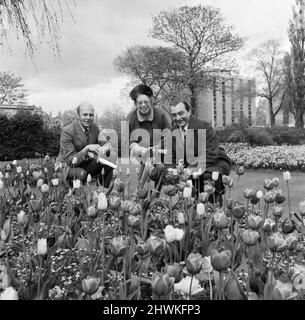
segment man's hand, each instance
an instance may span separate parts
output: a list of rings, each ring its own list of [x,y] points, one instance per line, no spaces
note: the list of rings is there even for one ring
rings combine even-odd
[[[84,150],[84,153],[88,153],[89,152],[98,154],[102,150],[100,145],[98,144],[91,144],[87,145],[83,150]]]

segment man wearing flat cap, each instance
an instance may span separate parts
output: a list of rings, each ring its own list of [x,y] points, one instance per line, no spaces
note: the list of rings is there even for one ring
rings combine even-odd
[[[163,109],[153,106],[153,92],[151,88],[144,84],[139,84],[133,88],[129,95],[134,102],[136,108],[128,114],[127,119],[129,121],[130,143],[130,152],[131,156],[140,157],[147,153],[148,149],[157,146],[162,147],[162,140],[167,131],[169,132],[171,127],[170,116]]]

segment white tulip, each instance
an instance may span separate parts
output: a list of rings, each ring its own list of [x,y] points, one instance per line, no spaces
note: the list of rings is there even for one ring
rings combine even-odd
[[[43,238],[39,239],[38,240],[37,247],[37,251],[38,255],[39,255],[43,256],[47,254],[47,239]]]
[[[77,189],[81,187],[81,181],[78,179],[74,180],[73,181],[73,189]]]
[[[18,292],[12,287],[7,287],[0,295],[0,300],[16,300],[20,299],[18,297]]]
[[[285,181],[287,182],[291,180],[291,176],[289,171],[285,171],[287,172],[283,172],[283,177],[284,181]]]

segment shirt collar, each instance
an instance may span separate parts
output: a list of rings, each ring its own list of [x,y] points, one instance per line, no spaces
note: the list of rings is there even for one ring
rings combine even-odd
[[[86,129],[82,126],[80,122],[79,123],[79,124],[83,132],[84,132],[84,134]],[[88,131],[90,128],[91,127],[88,127]]]
[[[148,117],[143,117],[137,109],[137,117],[139,121],[140,122],[149,121],[153,121],[154,115],[154,110],[151,106],[151,111]]]

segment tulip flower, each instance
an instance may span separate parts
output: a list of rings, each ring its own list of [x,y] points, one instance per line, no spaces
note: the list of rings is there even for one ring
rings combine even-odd
[[[6,169],[6,171],[11,171],[11,167],[10,164],[7,164]]]
[[[212,174],[212,179],[213,181],[217,181],[219,177],[219,172],[217,171],[213,171]]]
[[[281,190],[276,190],[275,193],[275,201],[278,205],[279,204],[283,203],[286,199],[287,198],[283,195]]]
[[[297,248],[296,247],[298,243],[298,239],[296,235],[291,234],[287,236],[286,241],[287,245],[289,250],[293,250]]]
[[[72,165],[75,166],[77,164],[78,160],[76,156],[72,159]]]
[[[189,187],[185,187],[183,191],[183,198],[191,198],[192,194],[192,185]]]
[[[165,250],[166,246],[166,242],[165,240],[153,235],[149,237],[149,238],[147,241],[148,251],[151,255],[155,256],[159,256],[163,254]]]
[[[184,230],[179,228],[175,228],[175,232],[176,238],[177,241],[181,241],[183,238],[184,234]]]
[[[280,182],[278,178],[276,177],[275,176],[272,180],[273,185],[276,187],[280,186],[279,185],[279,181]]]
[[[210,256],[206,256],[202,258],[202,266],[201,268],[204,273],[210,273],[214,270],[213,269],[211,262],[211,258]]]
[[[127,236],[121,235],[120,236],[114,237],[110,242],[110,249],[111,253],[114,257],[123,256],[127,251],[129,247],[129,239]]]
[[[163,190],[166,195],[169,196],[173,196],[178,192],[177,188],[173,185],[167,185],[169,186],[164,186]]]
[[[281,234],[277,233],[273,233],[272,235],[267,238],[267,244],[270,250],[273,251],[283,251],[287,249],[287,243]]]
[[[185,222],[185,220],[184,213],[180,211],[177,213],[177,220],[179,224],[184,224]]]
[[[41,187],[41,191],[42,193],[46,193],[49,192],[49,186],[47,184],[43,184]]]
[[[205,205],[203,203],[199,202],[198,204],[197,202],[196,211],[198,216],[201,216],[205,217]]]
[[[5,179],[9,179],[10,177],[9,172],[6,172],[5,175]]]
[[[170,243],[176,240],[176,235],[175,228],[171,225],[167,225],[164,230],[164,232],[165,238],[168,243]]]
[[[53,178],[51,181],[53,186],[58,186],[59,182],[59,179],[57,178]]]
[[[125,186],[124,182],[119,178],[116,178],[114,182],[114,190],[116,190],[118,192],[124,192]]]
[[[39,239],[38,240],[37,247],[37,251],[38,255],[39,255],[43,256],[47,254],[47,239],[43,238]]]
[[[203,193],[199,193],[199,195],[198,200],[203,203],[206,203],[208,201],[209,195],[207,192],[201,192]]]
[[[22,225],[22,226],[26,225],[26,224],[28,220],[26,213],[22,210],[17,214],[17,220],[18,224]]]
[[[232,255],[230,250],[224,250],[220,252],[219,252],[215,249],[214,248],[211,252],[211,262],[214,269],[219,272],[225,270],[230,267],[231,263],[231,257]]]
[[[195,172],[197,171],[193,172],[192,177],[194,180],[197,180],[199,177],[197,172]]]
[[[167,274],[156,273],[153,275],[152,284],[152,290],[155,299],[161,299],[162,297],[166,297],[171,291],[173,287],[174,282],[174,278],[169,277],[169,275]]]
[[[186,295],[195,295],[203,291],[205,289],[201,287],[201,286],[198,279],[197,278],[193,278],[193,280],[191,276],[187,276],[183,278],[182,279],[182,280],[174,285],[174,290],[180,291]]]
[[[289,181],[291,180],[291,176],[289,171],[284,171],[283,173],[283,177],[284,181],[288,182]]]
[[[89,277],[88,275],[87,279],[83,279],[82,284],[82,291],[87,294],[91,295],[95,293],[98,289],[100,283],[100,279],[99,278]]]
[[[18,296],[18,292],[12,287],[7,287],[0,295],[0,300],[19,300]]]
[[[73,189],[79,189],[81,187],[81,183],[80,179],[75,179],[77,180],[73,180]]]
[[[22,171],[22,167],[20,166],[19,166],[17,168],[16,166],[16,171],[19,175]]]
[[[88,217],[93,219],[97,217],[97,212],[96,208],[92,205],[87,208],[87,213]]]
[[[304,217],[305,215],[305,200],[300,202],[299,203],[299,213],[302,214],[300,215]]]
[[[129,207],[129,213],[133,215],[137,215],[141,214],[142,210],[142,208],[140,204],[138,203],[132,202],[130,206]]]
[[[98,204],[97,206],[98,210],[107,210],[108,206],[108,203],[105,193],[101,192],[100,194],[99,192],[98,199]]]
[[[259,199],[263,198],[263,191],[259,190],[258,192],[257,190],[256,197]]]
[[[283,207],[277,206],[275,207],[273,207],[271,211],[273,215],[274,216],[278,218],[280,218],[283,214]]]
[[[222,175],[222,181],[224,185],[229,185],[230,179],[229,180],[229,176],[225,175]]]
[[[260,228],[261,226],[262,228],[263,222],[264,224],[263,218],[257,215],[255,215],[251,214],[250,216],[249,214],[247,221],[249,228],[254,229],[252,230],[256,230]]]
[[[129,214],[127,218],[127,224],[128,226],[133,228],[135,229],[139,229],[141,227],[141,223],[142,219],[140,215],[135,215]]]
[[[169,275],[169,277],[171,277],[175,279],[175,282],[177,282],[181,280],[182,274],[182,269],[179,263],[175,263],[171,264],[167,264],[165,267],[165,273]]]
[[[228,217],[226,216],[224,211],[218,209],[215,213],[213,219],[214,217],[214,222],[215,228],[220,229],[224,229],[228,226],[229,222]]]
[[[136,253],[137,251],[139,255],[142,256],[147,254],[148,250],[147,243],[143,241],[139,242],[136,246]]]
[[[274,300],[288,300],[294,298],[298,294],[294,294],[293,292],[293,288],[291,283],[284,283],[279,280],[276,280],[275,286],[274,286],[272,295]]]
[[[240,176],[244,174],[245,172],[245,170],[243,166],[239,166],[238,168],[237,166],[236,173],[236,174]]]
[[[33,212],[36,212],[40,210],[42,205],[41,206],[41,201],[39,200],[34,199],[30,200],[30,206]]]
[[[121,205],[122,212],[125,213],[129,212],[130,209],[133,204],[130,200],[126,200],[122,202]]]
[[[42,187],[43,183],[44,185],[43,179],[39,178],[41,179],[38,179],[37,183],[37,187],[38,189]]]
[[[251,194],[252,194],[253,190],[248,188],[244,190],[243,193],[244,197],[247,199],[249,199]]]
[[[265,179],[264,182],[263,186],[266,190],[270,190],[274,188],[274,184],[272,180],[268,179]]]
[[[224,294],[227,300],[246,300],[246,296],[242,289],[240,284],[239,283],[236,275],[232,272],[230,272],[226,278],[225,280],[226,282],[224,289]]]
[[[274,225],[275,227],[275,223],[272,219],[268,218],[264,221],[264,223],[262,227],[263,231],[268,232],[269,232],[273,231]]]
[[[243,242],[248,246],[252,246],[255,245],[259,237],[259,233],[257,231],[251,230],[245,230],[242,235]]]
[[[284,234],[288,234],[294,231],[296,227],[296,225],[295,221],[289,218],[287,218],[283,221],[282,226],[282,231]]]
[[[17,166],[17,160],[14,160],[12,163],[13,166]]]
[[[2,180],[0,178],[0,189],[3,189],[4,184]]]
[[[87,178],[86,180],[87,184],[91,183],[92,179],[92,177],[90,173],[89,175],[88,173]]]
[[[240,204],[237,202],[236,202],[232,204],[232,213],[233,217],[237,219],[241,219],[244,215],[246,211],[246,209],[244,205]]]
[[[119,197],[113,196],[109,199],[109,208],[112,210],[118,210],[121,205],[121,199]]]
[[[199,273],[201,269],[202,263],[202,255],[199,253],[190,253],[187,258],[186,263],[186,267],[189,273],[193,275]]]
[[[264,197],[264,201],[267,203],[273,203],[275,200],[275,194],[272,192],[267,192]]]

